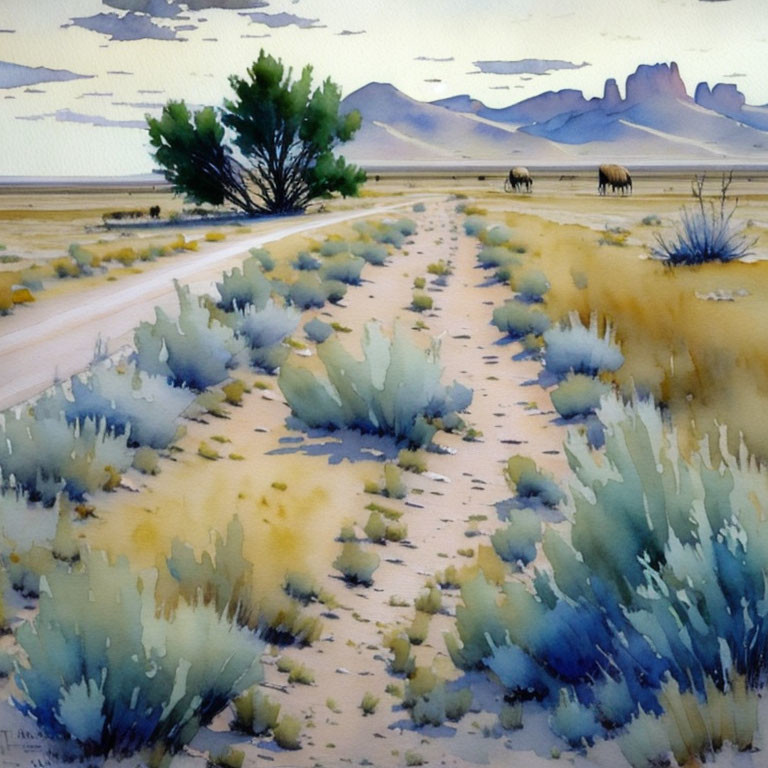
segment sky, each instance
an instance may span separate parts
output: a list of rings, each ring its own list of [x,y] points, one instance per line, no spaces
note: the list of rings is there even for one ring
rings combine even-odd
[[[625,78],[641,64],[676,61],[690,94],[699,81],[735,83],[751,104],[768,104],[768,12],[762,0],[431,0],[0,0],[0,176],[120,176],[149,173],[153,168],[144,120],[145,113],[157,114],[168,99],[183,99],[192,106],[219,105],[229,93],[228,74],[242,74],[263,48],[297,70],[312,63],[317,81],[329,76],[348,94],[369,82],[389,82],[413,98],[426,101],[467,93],[493,107],[507,106],[547,90],[578,88],[588,97],[601,95],[606,78],[615,77],[623,94]]]

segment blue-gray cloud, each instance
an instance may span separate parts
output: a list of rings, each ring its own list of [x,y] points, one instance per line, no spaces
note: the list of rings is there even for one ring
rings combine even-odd
[[[84,75],[65,70],[51,69],[44,67],[30,67],[0,60],[0,88],[12,88],[33,85],[46,82],[63,81],[92,78],[94,75]]]
[[[336,35],[345,36],[351,36],[365,34],[368,32],[365,30],[356,30],[354,31],[345,29],[340,32]]]
[[[149,16],[132,12],[128,13],[122,16],[116,13],[101,13],[88,17],[78,17],[71,19],[71,24],[62,25],[66,28],[74,26],[110,36],[111,41],[131,41],[145,39],[166,40],[164,41],[181,40],[174,29],[156,24]]]
[[[16,116],[17,120],[38,121],[52,118],[58,122],[71,122],[90,125],[100,127],[115,127],[137,129],[146,129],[146,122],[142,120],[116,120],[99,115],[79,113],[69,109],[60,109],[55,112],[23,116]]]
[[[78,99],[89,97],[110,97],[114,96],[112,92],[98,92],[94,91],[92,92],[85,92],[76,97]]]
[[[0,29],[0,34],[12,34],[16,33],[16,29]]]
[[[239,37],[249,39],[262,39],[271,37],[271,33],[266,33],[264,34],[241,34]]]
[[[262,12],[256,12],[254,13],[244,13],[240,15],[249,17],[253,23],[263,24],[272,28],[284,27],[294,25],[302,29],[315,28],[322,26],[316,23],[320,20],[297,16],[293,14],[283,12],[271,14]]]
[[[501,60],[489,61],[476,61],[472,63],[483,73],[505,75],[516,75],[523,74],[544,75],[552,71],[561,70],[578,69],[589,66],[589,62],[576,63],[562,60],[532,59],[521,59],[523,60],[505,61]]]
[[[430,62],[443,63],[450,62],[454,61],[454,57],[447,57],[443,58],[431,57],[421,55],[414,58],[414,60],[419,61]]]
[[[115,9],[141,13],[161,18],[175,18],[182,10],[195,11],[210,9],[244,10],[265,7],[268,3],[264,0],[104,0],[104,4]]]
[[[164,18],[174,18],[181,10],[179,4],[170,0],[104,0],[104,4],[115,9],[146,14],[157,17]]]
[[[135,73],[122,70],[108,70],[106,74],[113,75],[127,76],[131,76]]]
[[[111,102],[113,106],[131,107],[138,109],[162,109],[165,105],[160,102],[150,102],[142,101],[138,102],[115,101]]]

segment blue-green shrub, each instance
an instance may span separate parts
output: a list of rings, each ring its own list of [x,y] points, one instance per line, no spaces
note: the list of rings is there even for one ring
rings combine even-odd
[[[249,252],[253,258],[257,259],[265,272],[271,272],[275,267],[275,262],[269,251],[263,248],[251,248]]]
[[[485,246],[478,252],[477,257],[479,265],[483,268],[490,268],[494,267],[501,268],[505,268],[509,270],[514,266],[518,266],[522,263],[516,254],[508,248],[502,245],[496,246]]]
[[[328,297],[327,290],[315,272],[304,273],[289,287],[289,295],[290,301],[302,310],[314,307],[318,308],[323,306]]]
[[[463,225],[466,235],[471,236],[477,236],[487,228],[489,224],[488,220],[485,216],[473,214],[474,215],[467,216],[464,220]]]
[[[506,562],[515,563],[519,562],[526,565],[536,558],[536,546],[542,537],[542,526],[540,516],[533,510],[525,509],[512,510],[510,522],[505,526],[497,530],[491,537],[491,542],[496,553]]]
[[[371,242],[360,241],[352,244],[350,249],[353,254],[364,259],[367,263],[378,266],[384,265],[388,256],[388,250],[384,245]]]
[[[615,333],[610,324],[606,323],[604,334],[599,333],[597,318],[593,313],[588,328],[583,325],[578,314],[574,312],[569,315],[568,320],[556,328],[551,328],[544,333],[545,349],[542,363],[548,371],[558,376],[564,376],[570,372],[595,376],[602,371],[614,372],[624,363],[624,358],[615,340]]]
[[[449,639],[450,653],[459,664],[491,668],[512,698],[538,698],[553,710],[552,725],[573,745],[618,735],[625,756],[634,768],[657,766],[671,750],[679,766],[703,758],[729,740],[739,749],[748,749],[756,738],[758,697],[767,680],[768,605],[768,534],[764,522],[768,476],[742,449],[738,458],[730,454],[723,431],[717,463],[706,441],[684,457],[676,434],[651,402],[636,400],[629,404],[610,394],[597,413],[605,428],[605,450],[594,452],[581,432],[571,431],[565,448],[573,476],[570,532],[545,531],[542,548],[550,567],[540,569],[532,580],[507,579],[500,590],[479,576],[462,590],[462,603],[456,610],[459,639]]]
[[[436,431],[435,419],[450,419],[471,404],[472,391],[455,382],[446,388],[440,381],[439,344],[434,340],[427,351],[416,346],[403,328],[396,325],[391,339],[383,334],[379,325],[368,322],[362,342],[363,360],[354,359],[334,336],[318,346],[318,356],[325,367],[327,378],[322,380],[290,359],[281,367],[278,383],[294,414],[309,426],[331,429],[352,428],[366,433],[387,434],[413,445],[427,445]]]
[[[538,302],[543,300],[543,296],[549,291],[550,284],[545,274],[538,270],[529,270],[524,273],[515,279],[515,289],[522,299],[527,301]]]
[[[319,251],[322,256],[329,257],[342,253],[348,253],[350,250],[350,246],[348,242],[344,240],[331,240],[329,239],[322,243]]]
[[[275,370],[281,363],[287,350],[282,344],[283,340],[295,330],[299,323],[301,315],[295,308],[277,305],[273,299],[269,299],[264,307],[258,310],[251,305],[243,311],[237,310],[235,325],[238,336],[245,339],[251,351],[252,362],[270,371]]]
[[[495,246],[499,246],[509,242],[514,235],[514,231],[509,226],[502,224],[498,224],[493,226],[485,228],[483,231],[479,232],[480,238],[486,245]]]
[[[16,681],[21,694],[15,704],[20,711],[32,717],[45,735],[58,741],[66,758],[111,755],[120,759],[140,752],[156,767],[187,744],[230,700],[262,678],[260,659],[264,643],[217,614],[213,607],[180,603],[166,619],[155,600],[152,577],[145,573],[139,580],[124,558],[111,565],[103,553],[93,553],[84,560],[85,569],[52,572],[41,584],[39,612],[33,623],[21,625],[16,637],[27,657],[18,667]]]
[[[601,398],[611,390],[610,386],[593,377],[582,374],[569,373],[565,379],[550,394],[552,403],[557,412],[565,419],[588,416],[598,408]]]
[[[304,325],[304,330],[308,338],[312,341],[319,343],[324,342],[327,338],[333,334],[333,329],[331,325],[322,321],[317,318],[315,318]]]
[[[20,413],[5,412],[4,424],[0,429],[0,480],[4,489],[14,487],[18,490],[27,492],[32,500],[40,500],[46,505],[52,504],[62,487],[70,497],[78,499],[99,489],[112,489],[120,482],[120,474],[132,465],[132,452],[127,445],[129,434],[115,435],[110,432],[104,419],[97,422],[89,418],[70,425],[63,414],[38,419],[27,410]]]
[[[233,310],[235,306],[243,308],[247,305],[253,305],[260,309],[264,306],[272,290],[272,286],[269,280],[264,277],[262,270],[262,261],[256,254],[242,262],[242,270],[235,266],[231,272],[222,274],[222,281],[216,283],[220,296],[219,307],[227,311]]]
[[[530,334],[541,335],[549,328],[550,322],[548,316],[538,309],[532,307],[520,301],[514,299],[493,310],[492,324],[513,339],[521,338]]]
[[[346,253],[341,253],[327,258],[321,266],[319,272],[321,279],[337,281],[352,285],[358,285],[360,281],[362,270],[366,263],[365,259]]]
[[[521,498],[537,500],[546,506],[555,507],[565,499],[565,495],[549,473],[544,472],[538,469],[534,461],[528,457],[518,455],[510,458],[504,470],[504,476],[511,491]]]
[[[155,307],[156,319],[154,323],[142,322],[134,332],[137,366],[151,375],[167,376],[177,386],[185,385],[200,390],[221,382],[229,376],[228,369],[235,364],[235,357],[244,345],[235,338],[232,329],[212,318],[200,299],[192,295],[188,286],[183,286],[175,282],[181,313],[176,321],[172,321],[161,308]]]
[[[315,258],[309,253],[306,251],[300,251],[297,255],[296,259],[293,263],[294,268],[301,271],[313,271],[318,269],[321,265],[321,261]]]
[[[166,448],[179,434],[178,416],[190,405],[195,396],[189,389],[170,386],[164,377],[150,375],[137,369],[135,363],[118,366],[101,363],[92,367],[87,378],[72,377],[67,392],[61,384],[34,404],[35,418],[55,418],[62,412],[70,424],[89,418],[95,421],[105,420],[109,431],[116,435],[130,432],[130,445],[145,445],[154,448]]]

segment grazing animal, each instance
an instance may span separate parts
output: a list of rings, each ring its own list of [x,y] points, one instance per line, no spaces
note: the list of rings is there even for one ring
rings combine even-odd
[[[612,192],[616,192],[617,188],[623,194],[632,192],[632,180],[628,171],[625,167],[613,164],[604,164],[599,166],[599,174],[598,193],[601,195],[606,195],[606,186],[610,184]]]
[[[518,191],[524,186],[526,191],[530,192],[533,185],[533,180],[528,169],[524,167],[515,167],[510,170],[504,186],[505,191]]]

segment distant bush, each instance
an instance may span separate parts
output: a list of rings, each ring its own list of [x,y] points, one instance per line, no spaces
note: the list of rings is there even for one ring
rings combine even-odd
[[[170,387],[164,377],[152,376],[130,364],[122,367],[102,363],[91,367],[88,378],[72,377],[67,391],[60,385],[37,401],[34,408],[36,418],[56,418],[62,412],[69,423],[80,423],[87,418],[97,422],[105,420],[108,430],[115,435],[127,434],[130,445],[143,445],[155,448],[165,448],[177,438],[180,429],[177,418],[194,400],[194,393],[187,389]]]
[[[317,343],[322,343],[333,334],[333,330],[332,326],[316,318],[315,318],[304,325],[304,331],[309,339]]]
[[[448,683],[430,669],[425,667],[417,667],[406,685],[403,701],[403,707],[410,710],[412,719],[417,726],[429,725],[440,726],[447,720],[457,722],[469,711],[473,698],[471,690],[466,687],[461,687]]]
[[[493,312],[492,324],[515,340],[531,334],[540,335],[548,329],[550,324],[548,316],[538,309],[532,308],[526,304],[517,300],[510,300],[500,307],[496,307]]]
[[[755,241],[750,241],[733,226],[732,219],[737,203],[731,209],[727,208],[727,192],[732,180],[733,172],[727,177],[723,175],[721,186],[721,192],[717,206],[711,201],[706,206],[703,195],[705,176],[697,177],[691,188],[697,203],[693,209],[683,208],[679,227],[674,240],[670,242],[665,241],[661,235],[656,236],[658,246],[652,250],[653,255],[672,265],[692,265],[715,261],[727,262],[747,256]]]
[[[398,231],[405,236],[411,236],[415,234],[417,227],[416,222],[412,219],[405,217],[392,221],[385,221],[385,224]]]
[[[222,232],[218,231],[212,231],[205,233],[204,238],[207,242],[220,242],[226,240],[226,234]]]
[[[453,269],[450,264],[441,259],[436,262],[428,264],[427,269],[427,273],[439,276],[447,276],[453,274]]]
[[[524,300],[536,302],[542,301],[544,295],[549,291],[550,287],[549,281],[544,273],[538,270],[531,270],[524,273],[515,279],[514,286],[516,291]]]
[[[257,259],[265,272],[271,272],[275,267],[275,262],[268,250],[261,248],[251,248],[249,252],[253,258]]]
[[[135,331],[136,360],[139,368],[150,374],[167,376],[178,386],[185,385],[201,390],[218,383],[229,377],[228,368],[234,364],[236,355],[242,348],[242,343],[236,340],[232,329],[211,318],[209,312],[198,298],[193,296],[188,287],[175,282],[181,313],[176,321],[172,321],[161,308],[156,308],[156,321],[152,324],[142,321]]]
[[[403,328],[396,326],[392,338],[386,338],[377,324],[367,323],[362,341],[363,361],[355,360],[334,336],[318,346],[318,355],[326,370],[328,378],[323,380],[289,359],[281,368],[278,383],[294,414],[309,426],[331,429],[349,428],[376,434],[387,434],[416,446],[429,444],[437,428],[432,422],[438,418],[447,419],[468,407],[472,398],[472,391],[455,382],[446,388],[440,381],[439,345],[435,340],[427,351],[414,344]]]
[[[348,253],[341,253],[327,258],[321,266],[319,272],[321,279],[338,281],[351,285],[358,285],[360,282],[362,270],[366,263],[363,258],[354,256]]]
[[[350,245],[346,240],[332,239],[327,239],[321,244],[319,252],[324,257],[329,257],[344,253],[349,253],[350,249]]]
[[[384,265],[388,256],[388,249],[383,245],[375,243],[361,241],[352,244],[350,250],[354,255],[362,258],[370,264],[378,266]]]
[[[300,276],[289,288],[289,297],[292,303],[302,310],[314,307],[318,308],[324,306],[327,296],[326,291],[319,277],[314,273],[307,273]]]
[[[477,236],[488,227],[489,223],[488,219],[483,215],[468,215],[465,219],[463,223],[465,234],[469,236]]]
[[[586,416],[595,411],[599,406],[601,397],[611,391],[610,386],[593,377],[582,374],[569,373],[566,377],[551,394],[552,405],[563,418],[567,419],[579,416]]]
[[[357,542],[344,542],[342,551],[334,561],[333,567],[341,572],[345,580],[351,583],[369,586],[373,583],[373,573],[378,568],[380,561],[378,554],[363,550]]]
[[[347,285],[341,281],[335,280],[327,279],[322,282],[322,288],[327,298],[330,303],[336,304],[342,300],[346,294],[347,290]]]
[[[16,708],[33,719],[46,736],[59,742],[64,759],[112,755],[120,759],[141,752],[152,766],[159,766],[184,747],[230,700],[263,677],[259,659],[265,645],[248,631],[236,628],[211,608],[180,603],[166,619],[155,600],[151,577],[136,578],[123,558],[111,566],[103,553],[94,553],[86,557],[84,570],[74,572],[58,571],[47,575],[35,620],[18,628],[16,637],[27,658],[17,666],[16,680],[20,693]]]
[[[259,309],[263,308],[272,291],[272,286],[269,280],[262,274],[262,262],[255,254],[243,262],[242,269],[236,267],[229,273],[223,273],[221,282],[217,282],[217,288],[221,297],[218,306],[227,311],[232,311],[236,306],[242,309],[247,305],[252,305]]]
[[[313,271],[319,269],[321,262],[306,251],[300,251],[297,255],[296,259],[293,263],[294,268],[301,271]]]
[[[477,260],[481,267],[486,268],[498,267],[501,268],[509,268],[520,265],[521,261],[512,250],[502,245],[486,246],[477,253]]]
[[[550,475],[538,469],[534,461],[527,457],[517,455],[508,460],[504,473],[505,478],[511,491],[521,498],[537,500],[546,506],[555,507],[565,500],[565,495]]]
[[[487,245],[492,246],[499,246],[509,242],[514,235],[514,230],[506,225],[500,224],[485,229],[478,233],[482,242]]]
[[[497,554],[506,562],[527,565],[536,558],[536,546],[542,537],[542,526],[540,517],[534,510],[526,509],[520,509],[511,511],[511,520],[506,526],[497,530],[491,537],[493,547]]]
[[[433,308],[433,300],[431,296],[421,292],[414,292],[412,296],[411,307],[414,311],[421,312],[429,310]]]
[[[583,325],[578,313],[572,312],[567,321],[556,328],[549,329],[544,333],[545,349],[542,363],[548,371],[558,376],[565,376],[568,372],[579,373],[595,376],[602,371],[614,372],[624,363],[624,358],[615,340],[615,332],[607,321],[601,337],[596,316],[591,315],[589,328]]]
[[[415,203],[412,207],[412,211],[415,212],[424,212],[426,209],[426,205],[422,202],[418,202],[420,203]]]

